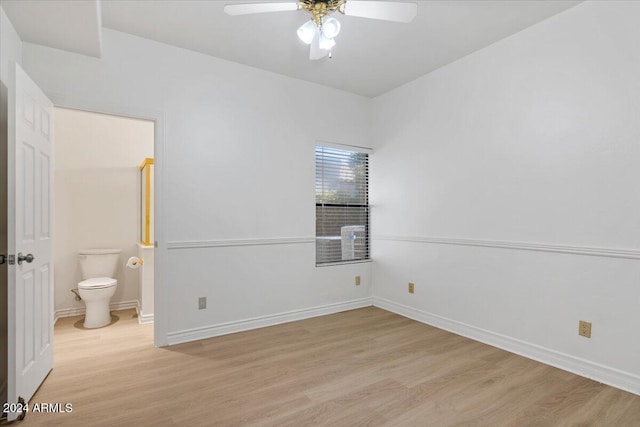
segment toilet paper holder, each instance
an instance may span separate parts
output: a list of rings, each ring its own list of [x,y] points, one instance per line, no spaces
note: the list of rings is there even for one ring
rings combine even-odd
[[[135,269],[139,268],[144,262],[145,261],[141,258],[137,257],[130,257],[127,262],[126,265],[126,266],[130,268]]]

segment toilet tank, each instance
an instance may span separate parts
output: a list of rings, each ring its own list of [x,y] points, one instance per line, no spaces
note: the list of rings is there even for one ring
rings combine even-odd
[[[115,277],[119,257],[121,250],[119,249],[79,249],[79,255],[82,278],[84,280],[91,278],[102,277]]]

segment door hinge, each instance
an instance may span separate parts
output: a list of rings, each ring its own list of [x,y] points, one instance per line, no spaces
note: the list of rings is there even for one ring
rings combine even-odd
[[[21,408],[26,408],[24,409],[22,410],[20,415],[17,418],[18,421],[21,421],[25,419],[27,412],[26,407],[28,406],[27,405],[25,400],[23,397],[19,396],[18,399],[18,404],[19,404]]]
[[[15,255],[6,255],[0,254],[0,265],[3,264],[7,263],[7,264],[11,265],[15,264]]]
[[[24,398],[19,396],[17,404],[5,404],[7,410],[0,413],[0,421],[2,421],[2,425],[7,424],[13,423],[15,421],[21,421],[25,419],[28,408],[27,404]],[[11,412],[16,413],[20,413],[15,420],[10,421],[6,421],[9,417],[8,418],[9,412],[9,408],[12,408]]]

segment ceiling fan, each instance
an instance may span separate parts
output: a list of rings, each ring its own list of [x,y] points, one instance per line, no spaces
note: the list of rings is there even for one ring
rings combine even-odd
[[[348,0],[300,0],[296,2],[254,3],[225,5],[224,12],[231,16],[250,14],[301,10],[311,14],[311,19],[297,29],[297,35],[302,41],[310,46],[310,60],[316,60],[326,57],[331,57],[331,50],[336,43],[334,39],[340,31],[341,26],[339,21],[331,15],[335,12],[350,16],[407,23],[414,19],[417,14],[417,4],[412,2],[380,1]]]

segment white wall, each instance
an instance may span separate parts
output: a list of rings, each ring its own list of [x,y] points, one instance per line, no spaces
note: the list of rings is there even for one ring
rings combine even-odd
[[[370,296],[370,263],[316,269],[314,247],[314,143],[318,140],[369,146],[370,138],[368,99],[105,29],[103,36],[103,57],[99,60],[27,43],[23,45],[24,68],[48,95],[74,105],[100,105],[104,108],[158,111],[164,120],[165,153],[156,153],[156,174],[164,177],[165,216],[166,224],[158,253],[166,253],[165,278],[169,307],[166,313],[156,304],[156,325],[160,316],[165,317],[168,332],[178,341],[185,331],[200,330],[200,336],[208,334],[211,326],[258,317],[356,300]],[[208,297],[208,309],[198,310],[197,298]],[[362,276],[362,286],[353,286],[356,273]]]
[[[640,2],[586,2],[373,100],[374,149],[371,176],[373,219],[374,294],[377,304],[640,393],[640,340],[636,329],[640,323],[640,139]],[[593,322],[593,335],[590,340],[577,335],[579,319]],[[596,255],[556,253],[569,245],[568,252],[592,252]],[[408,281],[415,282],[415,295],[407,294]],[[537,244],[527,250],[507,247]]]
[[[83,308],[84,302],[76,302],[70,290],[77,288],[77,283],[82,280],[78,260],[78,250],[84,248],[118,248],[122,250],[117,273],[118,287],[110,303],[136,302],[139,298],[139,272],[123,267],[129,257],[138,255],[138,244],[140,237],[139,213],[140,205],[139,165],[146,157],[154,157],[154,122],[56,107],[54,122],[55,141],[54,190],[55,205],[54,210],[55,311]]]
[[[4,10],[0,6],[0,78],[8,88],[9,69],[11,60],[21,64],[22,62],[22,42],[15,29],[9,20]]]
[[[367,99],[106,30],[103,59],[88,58],[25,43],[24,66],[48,94],[75,103],[159,111],[165,122],[166,238],[159,250],[167,252],[168,331],[177,335],[230,322],[369,296],[370,273],[375,274],[374,292],[377,304],[629,389],[640,390],[639,342],[633,328],[640,323],[640,267],[636,258],[640,244],[638,179],[639,95],[638,2],[587,2],[374,100],[372,119]],[[315,139],[369,146],[370,135],[375,135],[371,174],[375,265],[372,273],[368,264],[316,269],[313,265],[313,144]],[[591,340],[576,335],[578,318],[594,322]],[[208,310],[196,311],[196,297],[209,296]],[[332,126],[317,126],[312,117],[326,117]],[[364,275],[361,288],[352,286],[354,274]],[[416,294],[406,293],[406,281],[416,282]]]

